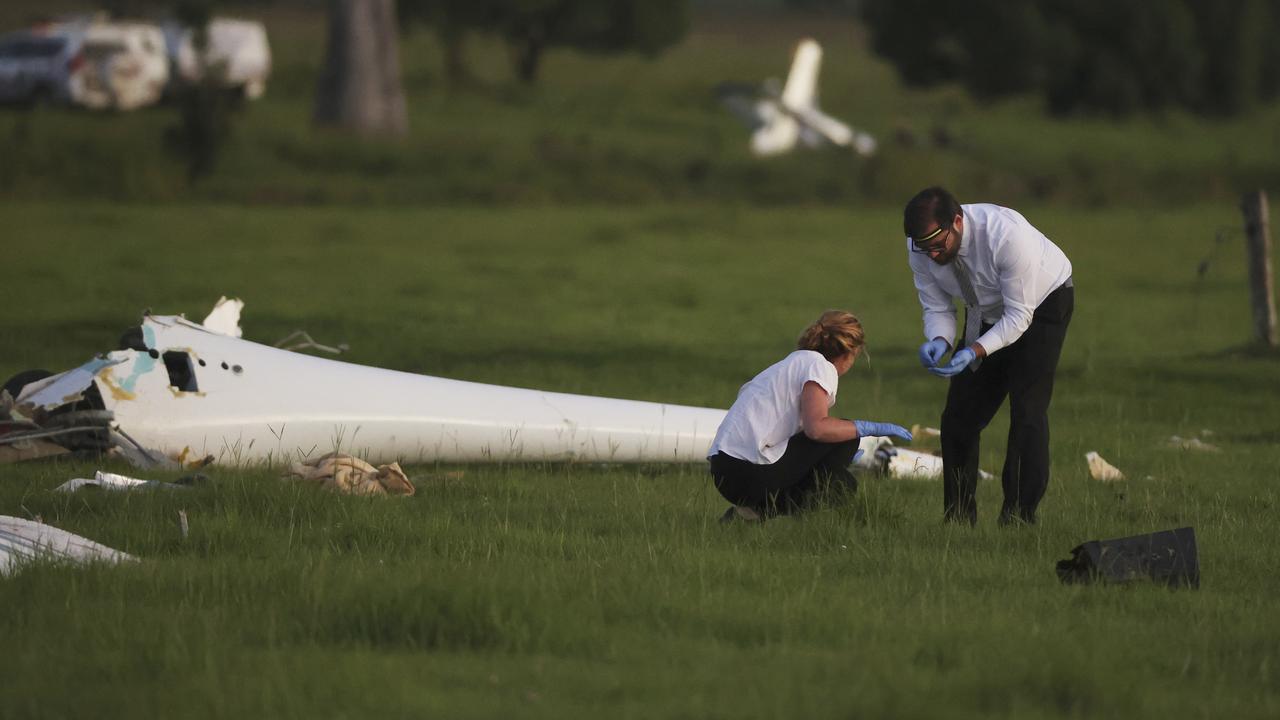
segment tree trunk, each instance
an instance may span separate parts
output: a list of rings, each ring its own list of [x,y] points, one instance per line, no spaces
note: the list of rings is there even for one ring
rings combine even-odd
[[[313,120],[317,125],[334,127],[369,136],[379,135],[402,136],[408,131],[407,113],[399,66],[397,20],[394,0],[329,0],[329,33],[324,64],[319,80]]]
[[[542,52],[544,48],[544,41],[543,34],[538,27],[529,29],[520,36],[512,39],[509,43],[515,72],[517,77],[522,83],[531,84],[536,80]]]
[[[449,85],[453,88],[460,88],[470,84],[472,79],[465,57],[465,31],[457,28],[439,31],[438,36],[442,45],[445,73]]]

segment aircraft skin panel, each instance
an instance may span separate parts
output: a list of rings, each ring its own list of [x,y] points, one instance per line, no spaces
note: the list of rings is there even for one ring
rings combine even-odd
[[[548,392],[446,379],[358,365],[291,352],[211,332],[180,318],[155,316],[144,320],[144,339],[153,352],[123,350],[108,354],[113,364],[98,368],[94,381],[119,426],[144,448],[192,458],[212,454],[219,462],[284,461],[340,450],[359,455],[370,462],[491,461],[577,460],[627,462],[690,462],[703,460],[725,410]]]

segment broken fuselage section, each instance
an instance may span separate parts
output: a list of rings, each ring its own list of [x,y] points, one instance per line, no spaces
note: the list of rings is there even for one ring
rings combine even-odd
[[[137,464],[189,464],[210,459],[223,463],[286,463],[335,451],[350,452],[370,462],[575,461],[600,462],[691,462],[703,460],[725,410],[539,391],[447,379],[358,365],[291,352],[211,331],[180,316],[146,316],[140,326],[124,334],[122,349],[99,356],[76,369],[22,386],[10,409],[40,429],[73,407],[80,413],[79,437],[100,445],[105,439]]]

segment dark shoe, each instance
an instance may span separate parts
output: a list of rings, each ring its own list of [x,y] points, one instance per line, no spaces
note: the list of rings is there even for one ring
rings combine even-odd
[[[1011,512],[1001,512],[997,522],[1001,527],[1036,525],[1036,518],[1034,514],[1021,513],[1015,514]]]

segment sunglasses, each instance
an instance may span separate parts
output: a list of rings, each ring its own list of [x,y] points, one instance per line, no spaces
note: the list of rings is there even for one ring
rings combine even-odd
[[[952,226],[945,227],[940,226],[926,236],[918,239],[907,236],[911,244],[911,248],[912,252],[924,254],[941,250],[945,248],[946,242],[952,230]]]

